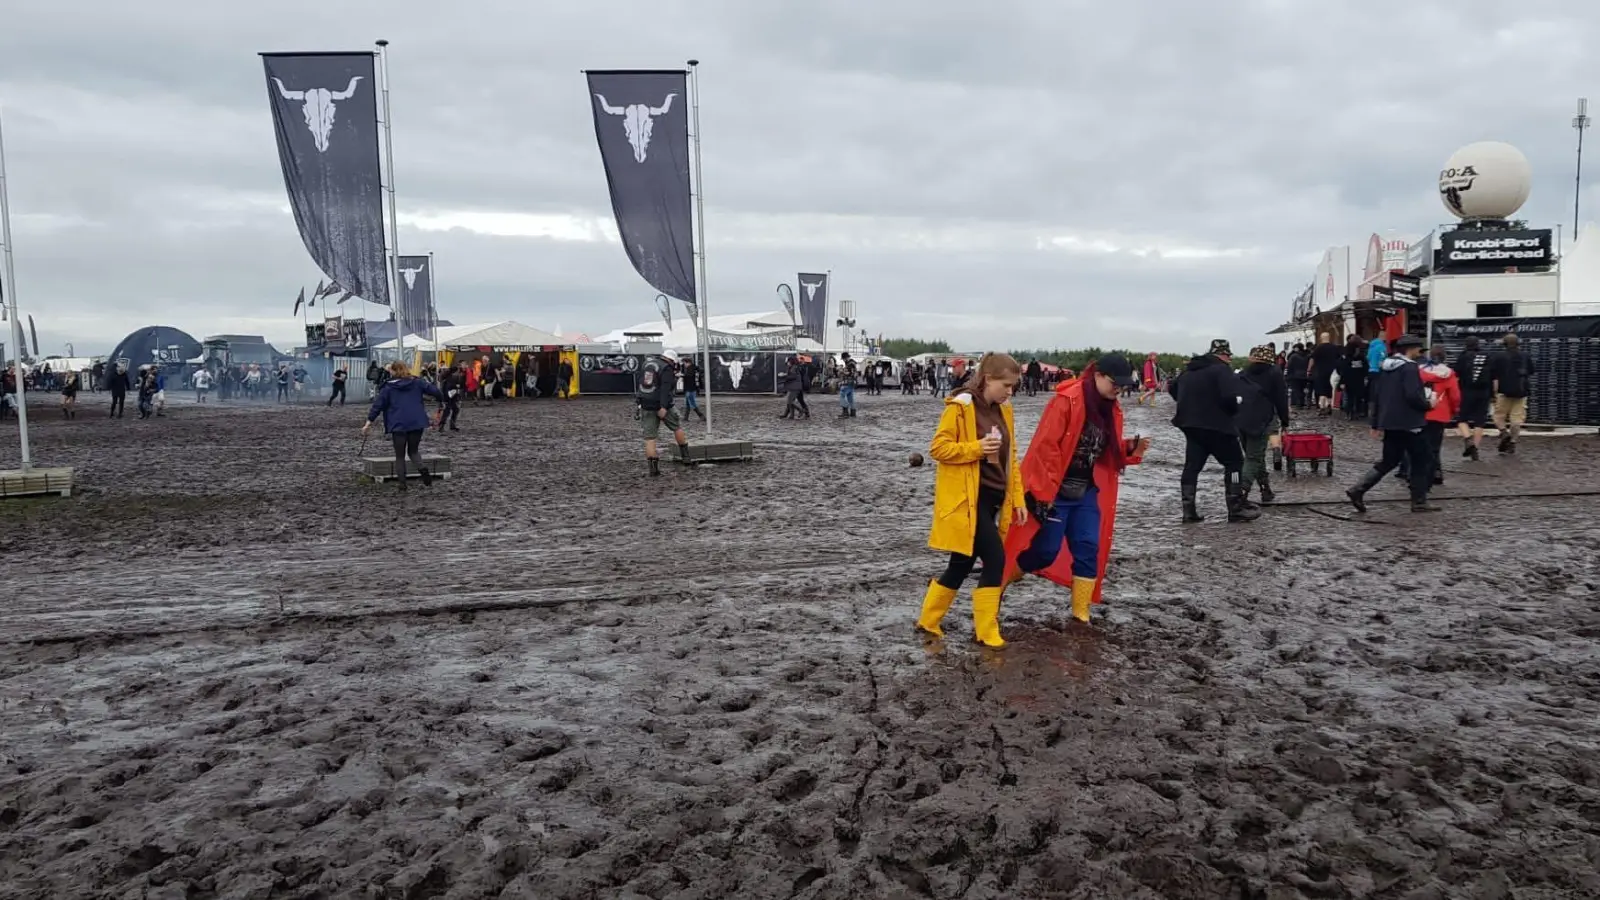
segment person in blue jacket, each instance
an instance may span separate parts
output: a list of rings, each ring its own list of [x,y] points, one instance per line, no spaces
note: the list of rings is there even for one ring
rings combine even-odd
[[[1388,350],[1387,343],[1381,335],[1372,339],[1368,346],[1367,355],[1367,371],[1369,379],[1374,379],[1381,370],[1383,363],[1388,357]]]
[[[442,404],[446,399],[438,387],[412,375],[406,362],[395,361],[388,366],[390,378],[386,380],[371,404],[362,432],[365,436],[379,415],[383,414],[385,431],[392,439],[395,456],[395,474],[401,491],[407,490],[407,457],[415,465],[424,486],[431,486],[432,474],[424,464],[420,452],[421,437],[431,422],[426,410],[424,396],[431,396]]]

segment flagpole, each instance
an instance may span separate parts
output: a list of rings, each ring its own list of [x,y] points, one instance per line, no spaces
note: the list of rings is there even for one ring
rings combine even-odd
[[[436,269],[433,252],[429,251],[428,255],[429,291],[428,301],[429,305],[430,339],[434,349],[435,364],[438,360],[437,331],[438,331],[436,293]]]
[[[709,327],[709,305],[707,300],[706,281],[703,181],[701,161],[701,130],[699,114],[698,59],[687,60],[689,68],[689,90],[691,98],[693,127],[694,180],[693,190],[696,206],[697,239],[695,243],[698,251],[697,298],[701,321],[702,370],[705,390],[704,414],[707,436],[712,434],[712,401],[713,371],[710,364]]]
[[[3,128],[0,128],[0,238],[4,245],[4,265],[5,285],[8,290],[5,302],[9,303],[15,368],[15,378],[21,459],[21,470],[26,473],[31,470],[31,453],[28,427],[25,376],[22,366],[22,336],[14,270],[13,249],[4,146]]]
[[[824,366],[829,359],[828,340],[827,334],[829,330],[826,325],[827,319],[831,317],[830,311],[833,306],[833,298],[835,291],[835,287],[832,277],[831,268],[825,271],[826,281],[825,307],[824,311],[823,326],[824,335],[823,340],[823,348]]]
[[[406,318],[399,289],[399,257],[397,211],[395,199],[395,181],[390,108],[390,90],[386,48],[389,42],[384,38],[376,41],[382,95],[382,128],[384,137],[389,199],[389,227],[390,235],[389,276],[391,308],[397,327],[397,347],[403,359],[405,349],[404,328]]]

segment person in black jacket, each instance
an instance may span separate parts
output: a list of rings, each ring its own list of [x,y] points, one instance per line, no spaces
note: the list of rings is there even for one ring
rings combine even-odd
[[[1330,334],[1322,333],[1318,344],[1310,351],[1308,375],[1312,382],[1316,404],[1323,415],[1332,416],[1334,390],[1332,380],[1344,358],[1344,351],[1333,342]]]
[[[683,362],[680,369],[685,397],[685,418],[692,414],[698,416],[704,422],[705,415],[698,402],[698,397],[703,391],[703,383],[700,366],[691,358]]]
[[[1433,458],[1431,448],[1424,434],[1425,416],[1431,406],[1417,361],[1423,351],[1424,341],[1416,335],[1404,335],[1395,342],[1393,354],[1382,363],[1370,394],[1370,419],[1374,437],[1384,441],[1381,460],[1345,493],[1358,512],[1366,512],[1364,495],[1405,461],[1408,467],[1412,512],[1431,512],[1439,509],[1429,504],[1428,495],[1432,485]]]
[[[122,418],[124,414],[126,398],[128,391],[133,385],[126,363],[118,361],[107,376],[107,387],[111,394],[111,406],[110,417]]]
[[[661,476],[657,440],[662,424],[671,430],[678,446],[681,459],[687,458],[688,440],[675,411],[678,355],[674,350],[668,349],[660,353],[661,365],[656,369],[645,368],[636,393],[636,400],[641,410],[641,418],[645,441],[645,449],[650,477]]]
[[[1490,364],[1495,397],[1493,410],[1495,423],[1500,435],[1498,450],[1501,454],[1514,453],[1526,415],[1531,379],[1535,371],[1532,359],[1519,349],[1519,340],[1516,334],[1507,334],[1502,340],[1503,349],[1492,356]]]
[[[1479,338],[1470,335],[1465,341],[1465,348],[1457,358],[1453,367],[1457,375],[1461,392],[1461,407],[1458,414],[1459,425],[1465,444],[1462,454],[1463,458],[1479,459],[1483,434],[1491,419],[1491,409],[1494,393],[1491,364],[1493,357],[1481,348]]]
[[[1294,409],[1304,409],[1309,405],[1310,381],[1309,371],[1310,357],[1303,344],[1295,344],[1292,350],[1287,357],[1285,374],[1291,398],[1290,402]]]
[[[1242,474],[1243,491],[1247,497],[1252,486],[1259,484],[1262,503],[1270,503],[1276,498],[1270,486],[1265,454],[1274,437],[1289,427],[1288,392],[1283,374],[1276,363],[1272,349],[1258,346],[1251,351],[1249,363],[1239,377],[1245,388],[1236,421],[1242,439],[1244,459]],[[1275,433],[1272,427],[1275,417],[1280,425]]]
[[[1196,511],[1198,476],[1209,459],[1216,459],[1223,468],[1229,522],[1251,521],[1259,517],[1259,510],[1246,501],[1241,476],[1243,457],[1235,417],[1238,413],[1241,385],[1231,367],[1231,349],[1227,340],[1213,340],[1207,354],[1193,358],[1168,390],[1177,402],[1177,411],[1171,423],[1184,433],[1187,444],[1185,462],[1180,481],[1182,496],[1182,519],[1184,523],[1198,523],[1205,519]]]
[[[810,418],[810,412],[804,396],[806,384],[806,370],[798,355],[789,357],[782,387],[786,395],[785,411],[779,419],[802,418]]]

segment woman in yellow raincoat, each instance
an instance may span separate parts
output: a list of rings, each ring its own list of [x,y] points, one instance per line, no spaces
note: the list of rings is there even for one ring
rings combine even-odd
[[[976,640],[992,648],[1004,647],[998,624],[1005,560],[1004,537],[1011,524],[1025,522],[1027,515],[1015,441],[1014,416],[1009,402],[1022,372],[1016,360],[1005,354],[985,354],[969,382],[948,397],[928,455],[938,464],[935,482],[934,517],[928,546],[951,554],[945,573],[930,583],[916,625],[925,633],[942,638],[941,622],[978,559],[984,566],[972,599]]]

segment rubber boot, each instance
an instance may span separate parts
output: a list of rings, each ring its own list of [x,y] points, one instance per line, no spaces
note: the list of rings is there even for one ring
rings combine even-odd
[[[660,477],[661,473],[659,465],[659,457],[647,457],[648,465],[648,472],[651,477]]]
[[[1264,504],[1270,504],[1275,502],[1275,492],[1271,489],[1268,475],[1264,471],[1258,478],[1260,487],[1261,501]]]
[[[1232,523],[1255,521],[1261,514],[1259,508],[1247,502],[1244,495],[1244,489],[1238,473],[1225,473],[1225,494],[1227,499],[1228,521]]]
[[[849,412],[849,417],[853,418],[857,417],[857,411],[852,408]]]
[[[1085,624],[1089,624],[1091,616],[1090,612],[1097,583],[1096,579],[1074,577],[1072,585],[1072,612],[1073,618]]]
[[[1368,511],[1364,501],[1365,494],[1382,480],[1382,473],[1375,467],[1367,472],[1357,484],[1346,491],[1346,495],[1352,505],[1358,513],[1364,513]]]
[[[1193,524],[1205,521],[1205,517],[1199,514],[1197,508],[1197,485],[1189,484],[1183,484],[1181,488],[1182,496],[1182,523],[1187,524]]]
[[[680,462],[687,463],[689,450],[689,445],[686,441],[685,443],[677,444],[678,453]]]
[[[431,487],[435,478],[428,467],[419,467],[419,476],[424,487]]]
[[[1439,512],[1441,508],[1430,503],[1428,499],[1426,497],[1419,499],[1413,498],[1411,502],[1411,512],[1416,513],[1422,513]]]
[[[998,617],[1003,589],[998,587],[980,587],[974,589],[972,601],[975,635],[975,640],[992,649],[999,649],[1005,647],[1005,642],[1001,636],[998,621]]]
[[[943,637],[941,622],[956,598],[957,591],[943,586],[935,580],[930,583],[925,595],[919,617],[916,624],[920,630],[935,637]]]

